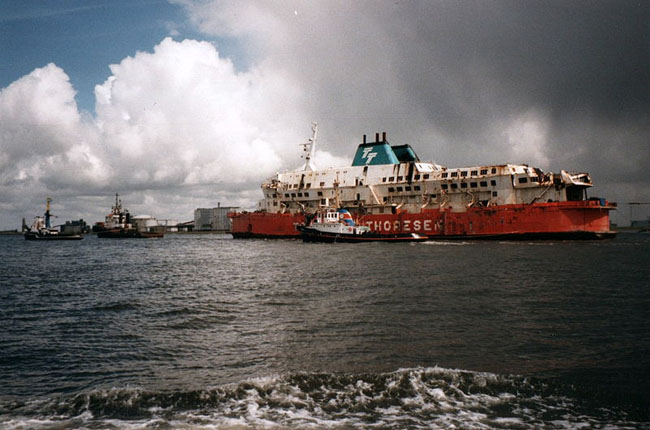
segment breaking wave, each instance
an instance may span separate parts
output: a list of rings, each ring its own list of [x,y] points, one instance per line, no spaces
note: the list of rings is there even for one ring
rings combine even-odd
[[[193,391],[151,391],[135,388],[117,388],[91,391],[75,395],[33,400],[2,400],[0,404],[0,427],[7,429],[49,429],[85,428],[136,429],[148,428],[165,429],[232,429],[269,428],[275,429],[316,428],[348,429],[353,428],[381,429],[458,428],[484,429],[587,428],[650,428],[648,423],[634,422],[622,411],[595,405],[543,380],[434,367],[428,368],[402,369],[391,373],[367,374],[296,373],[250,379],[240,383]]]

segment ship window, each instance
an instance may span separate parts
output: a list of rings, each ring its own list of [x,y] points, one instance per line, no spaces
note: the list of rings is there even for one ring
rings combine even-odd
[[[492,168],[491,171],[492,174],[496,174],[497,170],[496,168]]]
[[[481,169],[480,172],[481,175],[486,175],[488,173],[488,169]]]
[[[478,175],[478,171],[476,170],[472,170],[470,174],[473,176],[474,176]]]
[[[306,188],[310,188],[311,187],[311,183],[307,183],[305,187]]]
[[[477,188],[478,185],[477,182],[471,182],[470,184],[471,188]]]
[[[458,184],[456,183],[452,183],[451,185],[451,189],[456,189],[458,188]]]
[[[496,180],[491,180],[490,183],[492,186],[496,186]]]
[[[305,192],[304,195],[305,197],[309,197],[309,193],[307,192]]]
[[[317,193],[319,197],[322,197],[323,194],[322,191],[318,191],[318,193]]]
[[[415,180],[419,180],[420,179],[420,175],[418,174],[417,173],[414,177]]]
[[[447,178],[448,176],[448,172],[443,172],[442,174],[442,178]]]
[[[481,181],[480,184],[481,187],[487,187],[487,181]]]
[[[420,189],[421,189],[419,185],[415,185],[417,186],[414,186],[414,190],[416,191],[420,191]]]
[[[432,194],[429,196],[433,199],[435,199],[437,195],[436,194]]]
[[[322,205],[326,205],[327,203],[327,199],[321,199],[321,203]]]
[[[493,197],[497,197],[497,191],[493,191],[492,194]]]
[[[387,179],[391,182],[394,181],[394,177],[389,177],[389,179]]]
[[[410,186],[406,186],[405,189],[405,191],[411,191],[411,187]]]
[[[458,173],[457,171],[455,172],[451,172],[451,177],[458,177]]]
[[[424,180],[429,179],[429,174],[425,174],[423,177]]]
[[[284,195],[286,198],[290,197],[289,193],[285,193]]]
[[[389,192],[393,192],[396,190],[392,187],[389,187],[388,190]]]
[[[397,191],[400,192],[404,191],[403,190],[403,188],[401,187],[397,187]]]
[[[383,197],[383,202],[386,203],[388,199],[387,197]]]
[[[441,184],[441,189],[445,190],[448,189],[448,185],[446,184]]]
[[[387,178],[385,177],[383,177],[382,180],[382,182],[386,182]]]
[[[320,187],[324,187],[325,186],[325,182],[320,182]]]
[[[273,206],[277,206],[278,204],[277,200],[276,202],[275,200],[273,203]]]
[[[298,193],[298,197],[303,197],[303,193]]]
[[[461,171],[461,177],[466,177],[468,172],[466,171]]]
[[[528,181],[529,180],[525,177],[521,177],[518,179],[519,183],[527,183]]]
[[[539,178],[537,177],[531,177],[530,180],[532,182],[539,182]]]
[[[460,184],[461,188],[465,189],[466,187],[467,189],[467,183],[464,182]]]
[[[296,197],[296,193],[291,193],[291,197],[294,198]]]
[[[398,176],[397,179],[397,181],[402,181],[403,180],[403,176]]]

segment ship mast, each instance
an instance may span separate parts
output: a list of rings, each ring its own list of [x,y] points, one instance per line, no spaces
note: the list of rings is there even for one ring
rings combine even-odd
[[[48,197],[47,199],[46,197],[46,210],[44,215],[45,219],[45,227],[49,229],[50,227],[51,229],[51,223],[50,218],[51,220],[50,206],[52,199]]]
[[[312,137],[305,143],[298,144],[303,146],[303,150],[305,154],[300,158],[305,157],[305,162],[301,169],[303,171],[312,171],[316,169],[312,163],[312,159],[314,155],[316,143],[317,131],[318,125],[316,122],[312,122]]]

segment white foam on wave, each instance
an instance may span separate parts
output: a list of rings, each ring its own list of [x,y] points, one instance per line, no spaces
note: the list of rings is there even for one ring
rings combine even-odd
[[[188,429],[232,429],[359,428],[363,429],[440,428],[468,428],[481,429],[504,428],[532,429],[542,427],[565,428],[596,427],[616,429],[635,427],[631,423],[611,420],[610,415],[592,417],[577,408],[573,399],[543,394],[537,384],[521,377],[434,367],[401,369],[392,373],[359,375],[300,373],[262,377],[197,392],[159,393],[142,392],[136,389],[112,390],[94,393],[92,400],[87,399],[77,416],[38,418],[14,417],[10,420],[0,419],[0,427],[15,430],[31,429],[44,430],[75,428],[110,428],[130,430],[152,428]],[[149,416],[130,419],[107,416],[93,416],[89,408],[100,401],[99,411],[103,414],[102,400],[119,413],[120,401],[126,409],[145,411]],[[191,400],[195,398],[199,399],[194,407]]]
[[[429,241],[420,242],[420,244],[430,246],[461,246],[472,245],[476,243],[476,242],[465,241],[433,240],[427,240]]]

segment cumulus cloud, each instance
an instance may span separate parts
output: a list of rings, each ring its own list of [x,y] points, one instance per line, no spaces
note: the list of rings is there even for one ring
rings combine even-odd
[[[226,182],[241,182],[259,178],[260,174],[268,173],[281,165],[281,157],[294,135],[285,119],[281,115],[284,103],[291,103],[296,97],[291,88],[281,77],[255,70],[238,74],[229,60],[220,58],[214,47],[209,43],[186,40],[180,43],[166,38],[150,53],[142,52],[111,67],[112,76],[95,90],[97,122],[104,143],[115,152],[115,158],[119,160],[116,174],[142,186],[158,186],[211,183],[220,180]]]
[[[91,127],[78,111],[74,98],[75,93],[65,72],[54,64],[49,64],[18,80],[0,92],[0,146],[2,150],[0,157],[0,189],[5,201],[11,201],[25,196],[30,197],[35,191],[44,192],[72,188],[106,178],[105,166],[94,150],[93,142],[96,138]]]
[[[47,195],[65,193],[68,201],[75,196],[135,192],[131,207],[151,213],[158,211],[173,212],[158,215],[190,218],[194,208],[201,205],[215,205],[218,198],[229,199],[223,203],[250,207],[259,197],[259,184],[267,176],[279,170],[296,167],[300,162],[298,144],[309,136],[309,121],[300,114],[301,91],[284,76],[267,69],[254,68],[245,72],[236,71],[231,61],[220,57],[213,44],[190,40],[179,42],[166,38],[150,52],[141,52],[110,66],[111,76],[102,84],[96,86],[96,116],[79,113],[74,100],[75,92],[65,71],[53,64],[37,69],[0,92],[0,121],[2,154],[0,184],[5,200],[17,204],[31,200],[28,207],[37,208]],[[103,207],[85,214],[92,217],[108,209],[111,199],[107,198]],[[187,195],[193,192],[203,195],[201,199],[176,199],[174,195]],[[161,204],[157,209],[152,202]]]

